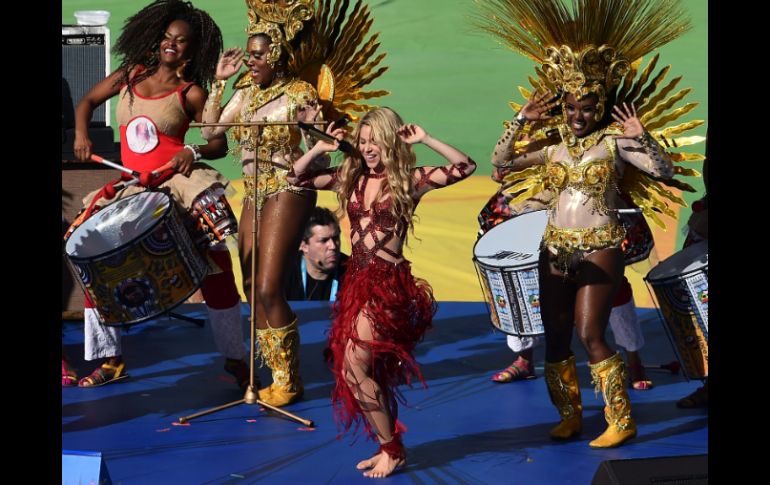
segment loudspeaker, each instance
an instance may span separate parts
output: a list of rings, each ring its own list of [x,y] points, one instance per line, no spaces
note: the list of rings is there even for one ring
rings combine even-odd
[[[591,485],[708,485],[708,454],[698,455],[617,460],[610,460],[602,462],[592,480]]]
[[[65,119],[66,128],[74,127],[74,107],[84,94],[110,73],[109,47],[110,43],[109,29],[105,26],[62,25],[62,47],[61,51],[62,65],[62,77],[63,91],[68,90],[70,106],[65,109],[65,96],[62,97],[62,114],[71,115],[71,119]],[[109,126],[109,104],[106,103],[95,110],[92,121]]]
[[[105,26],[62,25],[62,48],[61,52],[62,68],[62,158],[71,159],[74,139],[75,107],[79,101],[91,88],[110,74],[110,59],[109,55],[110,37],[109,29]],[[91,124],[89,126],[89,135],[93,143],[93,152],[98,153],[110,150],[114,141],[114,133],[110,126],[110,100],[94,110]]]
[[[78,485],[87,484],[110,485],[112,484],[106,465],[102,457],[100,452],[94,452],[62,450],[62,485]]]

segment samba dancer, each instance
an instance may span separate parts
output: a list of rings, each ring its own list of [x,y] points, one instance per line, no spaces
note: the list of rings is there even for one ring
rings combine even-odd
[[[592,379],[604,397],[607,429],[589,445],[597,448],[616,447],[637,434],[626,387],[626,370],[619,353],[612,354],[604,339],[612,302],[623,275],[623,253],[620,247],[626,233],[618,217],[619,200],[616,187],[628,172],[640,174],[638,178],[649,184],[674,176],[671,158],[644,127],[633,103],[638,91],[621,100],[616,89],[638,58],[682,34],[689,26],[679,3],[660,0],[576,0],[571,10],[560,0],[544,0],[534,9],[527,0],[480,1],[483,12],[481,27],[503,39],[506,44],[542,64],[542,81],[548,88],[535,91],[499,139],[491,160],[496,167],[512,167],[520,183],[511,189],[523,191],[523,199],[547,188],[556,192],[541,246],[539,273],[542,317],[546,336],[546,381],[550,395],[561,416],[561,422],[549,432],[554,440],[575,437],[582,431],[582,405],[574,355],[570,349],[573,324],[588,355]],[[558,126],[561,142],[527,154],[513,150],[519,134],[554,117],[548,112],[560,105],[562,121]]]
[[[305,147],[314,145],[307,133],[296,125],[280,123],[298,121],[311,123],[318,118],[318,107],[337,120],[339,105],[358,110],[366,109],[357,101],[387,94],[383,91],[362,93],[362,88],[386,70],[382,68],[370,73],[382,57],[367,61],[377,48],[367,48],[363,54],[354,49],[363,39],[370,22],[368,8],[358,5],[343,24],[347,8],[331,8],[330,0],[324,0],[314,9],[312,0],[298,0],[294,2],[276,2],[264,0],[245,0],[248,7],[247,51],[236,48],[226,50],[217,64],[216,82],[203,114],[204,121],[210,123],[235,123],[264,122],[265,126],[241,126],[232,129],[231,134],[239,146],[245,189],[244,203],[240,221],[239,245],[244,290],[254,308],[256,336],[263,361],[272,369],[273,384],[259,390],[259,399],[274,406],[283,406],[300,399],[304,389],[299,367],[300,336],[297,318],[286,301],[284,290],[286,268],[290,267],[316,199],[316,193],[312,188],[295,186],[286,178],[290,167],[303,154],[299,144],[304,137]],[[235,83],[236,92],[222,109],[220,102],[228,79],[234,75],[245,65],[248,69]],[[227,126],[204,127],[202,132],[205,139],[225,133]],[[315,161],[322,166],[329,166],[328,156]],[[256,260],[256,274],[252,275],[252,257]],[[252,283],[255,287],[256,301],[251,301]],[[319,85],[325,92],[320,99],[316,89]],[[313,82],[315,86],[299,78],[300,73]],[[259,241],[252,241],[252,233],[257,235]],[[252,223],[256,212],[256,228]]]

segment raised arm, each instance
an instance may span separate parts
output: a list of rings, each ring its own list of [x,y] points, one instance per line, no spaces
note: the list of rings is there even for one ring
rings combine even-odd
[[[316,91],[313,89],[303,95],[303,101],[301,105],[297,107],[295,119],[302,122],[312,125],[314,121],[319,121],[323,119],[321,108]],[[312,159],[312,165],[305,169],[314,173],[322,169],[328,168],[331,162],[328,153],[324,153]],[[299,129],[304,142],[305,146],[308,151],[315,145],[315,137],[310,133],[303,129]]]
[[[546,163],[543,150],[530,151],[520,154],[514,153],[515,143],[522,134],[522,130],[528,122],[540,120],[546,120],[552,117],[548,112],[560,103],[549,90],[541,93],[535,91],[513,120],[507,123],[505,130],[495,146],[491,161],[494,167],[509,168],[518,171],[533,165]]]
[[[227,143],[225,135],[221,134],[210,137],[205,145],[185,145],[185,148],[176,153],[171,160],[177,172],[187,176],[191,173],[193,163],[201,158],[211,160],[220,158],[225,156],[227,152]],[[194,85],[189,88],[185,94],[185,109],[190,119],[200,122],[206,101],[206,93],[200,86]]]
[[[88,126],[92,118],[95,109],[109,99],[119,93],[121,88],[120,81],[125,72],[121,69],[112,73],[106,78],[98,83],[81,98],[76,107],[75,114],[75,130],[74,153],[79,160],[89,160],[92,153],[92,143],[88,134]]]
[[[223,95],[228,79],[237,73],[243,65],[243,50],[237,47],[226,50],[220,57],[218,62],[215,76],[217,80],[212,85],[211,91],[204,107],[201,120],[205,123],[214,123],[221,122],[226,123],[233,122],[236,116],[241,109],[245,94],[243,89],[237,91],[223,109],[221,105]],[[207,141],[224,134],[228,128],[223,126],[201,128],[201,135]]]
[[[325,168],[321,170],[312,169],[320,164],[319,160],[328,159],[328,153],[336,150],[340,147],[338,142],[329,142],[320,140],[298,159],[294,161],[287,177],[288,182],[293,185],[303,187],[314,188],[320,190],[332,190],[336,184],[337,178],[337,168]],[[338,140],[344,139],[345,131],[341,128],[335,128],[333,121],[329,125],[326,132],[334,137]]]
[[[409,144],[422,143],[446,159],[450,163],[444,166],[427,166],[419,167],[414,171],[415,187],[415,196],[419,197],[430,190],[448,186],[466,178],[476,170],[476,163],[464,153],[452,146],[427,134],[423,128],[415,124],[406,124],[399,128],[397,133],[403,142]]]
[[[670,156],[644,128],[637,116],[634,105],[630,107],[624,103],[624,110],[615,105],[612,115],[615,120],[623,124],[624,134],[615,137],[619,157],[629,163],[648,174],[657,178],[669,179],[673,177],[673,165]]]

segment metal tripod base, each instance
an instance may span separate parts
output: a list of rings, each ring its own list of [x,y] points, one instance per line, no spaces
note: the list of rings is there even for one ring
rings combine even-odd
[[[307,420],[281,409],[266,403],[258,399],[258,395],[255,391],[252,385],[249,385],[242,399],[202,411],[191,415],[181,417],[177,420],[180,424],[184,424],[195,418],[210,414],[242,404],[258,404],[263,407],[296,421],[308,427],[315,427],[313,420]]]

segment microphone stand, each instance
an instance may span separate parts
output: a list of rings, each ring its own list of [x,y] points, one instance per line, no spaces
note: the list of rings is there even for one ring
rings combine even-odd
[[[256,158],[256,150],[255,151],[255,174],[254,193],[252,199],[252,226],[251,273],[252,283],[250,289],[251,304],[250,309],[250,369],[249,384],[242,399],[212,408],[190,415],[178,418],[178,422],[182,424],[186,423],[193,419],[210,414],[242,404],[257,404],[309,427],[315,427],[313,420],[307,420],[258,399],[258,390],[255,386],[255,357],[256,335],[256,312],[254,303],[256,299],[256,287],[254,280],[256,273],[256,250],[258,238],[257,213],[256,203],[259,191],[259,164]],[[238,126],[298,125],[302,128],[309,127],[327,137],[330,136],[314,128],[310,125],[302,122],[271,122],[266,121],[262,122],[230,123],[191,123],[190,127]],[[257,138],[256,131],[252,130],[253,138],[253,145],[256,149]],[[326,125],[325,121],[320,121],[313,124]]]

